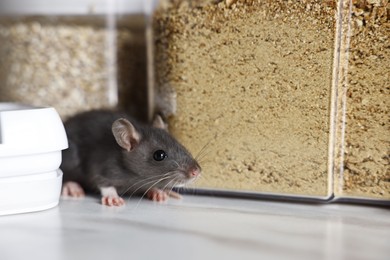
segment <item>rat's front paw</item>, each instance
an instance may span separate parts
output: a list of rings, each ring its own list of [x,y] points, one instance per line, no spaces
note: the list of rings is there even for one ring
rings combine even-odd
[[[171,190],[161,190],[156,188],[152,188],[154,189],[149,190],[146,195],[149,200],[161,202],[165,201],[170,197],[177,199],[181,199],[181,195]]]
[[[82,187],[76,182],[68,181],[70,182],[66,182],[63,184],[62,191],[61,195],[64,197],[69,197],[80,198],[85,197],[85,193]]]
[[[171,190],[161,190],[156,188],[152,188],[154,189],[149,190],[146,195],[150,200],[155,201],[161,202],[165,201],[170,197],[177,199],[181,199],[182,198],[180,194]]]
[[[111,206],[123,206],[125,203],[125,201],[120,197],[102,196],[101,201],[102,205]]]
[[[115,187],[111,186],[107,187],[100,187],[100,189],[102,197],[101,201],[102,205],[111,206],[122,206],[126,203],[125,202],[118,194]]]
[[[149,190],[146,195],[148,199],[153,200],[151,201],[156,201],[161,202],[166,201],[168,199],[168,195],[165,191],[155,188],[153,188]]]

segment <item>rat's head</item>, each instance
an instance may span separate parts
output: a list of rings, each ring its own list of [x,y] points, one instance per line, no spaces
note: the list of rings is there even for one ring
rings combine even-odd
[[[136,175],[140,182],[144,187],[139,189],[147,189],[151,186],[161,188],[170,188],[183,185],[193,180],[201,174],[201,168],[197,162],[187,150],[166,131],[166,126],[160,117],[156,117],[153,123],[153,127],[135,126],[126,119],[121,118],[115,121],[112,127],[112,131],[119,146],[123,149],[124,163],[129,172]]]

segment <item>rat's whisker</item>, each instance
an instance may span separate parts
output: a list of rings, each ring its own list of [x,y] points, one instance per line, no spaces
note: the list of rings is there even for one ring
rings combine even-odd
[[[175,160],[172,160],[176,165],[179,169],[180,167],[179,163]]]
[[[176,181],[177,177],[175,177],[171,180],[165,185],[164,186],[162,189],[163,190],[165,190],[171,183]]]
[[[213,151],[207,151],[205,152],[200,156],[197,158],[198,163],[203,164],[205,164],[205,162],[211,162],[210,155],[211,153],[212,155]],[[207,158],[206,159],[206,160],[203,159]]]
[[[130,194],[130,198],[134,195],[140,190],[144,187],[149,187],[149,185],[153,186],[160,182],[170,178],[170,176],[166,176],[168,177],[162,178],[151,180],[147,182],[145,182],[136,189]]]
[[[173,194],[173,189],[175,186],[176,185],[179,183],[179,180],[174,179],[171,181],[174,181],[174,184],[168,189],[166,189],[166,186],[164,190],[166,190],[165,192],[169,195],[167,196],[171,196],[172,192]]]
[[[190,195],[194,195],[194,191],[190,189],[190,186],[189,185],[185,185],[186,192],[192,194]]]
[[[163,190],[165,191],[163,192],[166,192],[168,196],[172,196],[171,195],[173,191],[174,186],[178,184],[179,183],[180,183],[179,179],[177,177],[173,179],[168,183],[168,184],[164,186]],[[171,185],[171,187],[167,189],[168,185],[172,183],[173,181],[173,185]]]
[[[164,177],[167,176],[173,172],[167,172],[167,173],[160,175],[155,176],[143,177],[135,178],[140,180],[138,181],[137,181],[130,186],[124,191],[121,193],[121,197],[122,196],[127,193],[130,189],[136,185],[137,185],[145,181],[153,181],[159,179],[160,177]],[[128,182],[132,182],[135,180],[133,179],[132,179]]]
[[[159,180],[154,183],[143,193],[141,197],[138,201],[138,202],[135,207],[135,209],[137,209],[142,200],[149,191],[157,184],[163,180],[165,179],[160,179],[162,180]]]
[[[171,178],[171,176],[166,176],[166,177],[158,179],[159,180],[148,181],[150,182],[145,183],[139,187],[132,193],[131,192],[130,198],[139,190],[143,187],[150,184],[151,183],[152,183],[151,187],[147,189],[146,193],[143,193],[145,194],[141,196],[141,200],[147,192],[154,186],[160,182],[167,179]]]
[[[181,188],[183,192],[187,193],[188,189],[188,183],[185,183]]]
[[[218,138],[218,133],[215,133],[213,137],[210,138],[207,142],[201,149],[195,157],[196,160],[198,160],[198,158],[202,156],[202,155],[206,150],[212,142],[212,141],[216,141]],[[222,135],[224,133],[223,131]]]
[[[211,137],[208,141],[200,150],[194,158],[198,161],[199,158],[203,157],[204,153],[212,142],[214,141],[218,141],[218,139],[224,136],[228,133],[229,133],[231,129],[232,129],[234,125],[231,125],[231,126],[225,129],[224,131],[215,133],[213,137]],[[210,150],[213,151],[214,149]],[[216,148],[215,146],[214,148]]]
[[[179,194],[180,194],[181,187],[180,189],[180,187],[176,187],[177,183],[176,183],[170,188],[170,192],[175,192]]]
[[[162,178],[157,178],[158,177],[154,178],[150,178],[146,180],[145,179],[137,182],[138,183],[136,183],[130,186],[132,187],[136,186],[139,188],[137,188],[130,194],[129,199],[140,189],[145,186],[151,183],[155,183],[153,182],[158,181]],[[127,193],[130,189],[128,188],[126,192]],[[166,178],[168,178],[167,176]]]
[[[176,185],[182,183],[179,181],[177,181],[175,185],[172,186],[171,190],[172,192],[173,188],[175,188]],[[182,188],[180,187],[178,187],[178,191]],[[185,185],[186,185],[184,182],[184,187],[185,189]],[[178,193],[179,193],[180,192],[178,192]]]
[[[211,177],[206,175],[202,175],[200,176],[199,177],[199,178],[203,178],[207,181],[209,181],[209,177]]]
[[[213,139],[212,137],[200,150],[196,155],[194,158],[196,159],[194,160],[198,160],[198,159],[202,154],[215,138],[215,135]]]
[[[213,137],[210,138],[207,142],[200,150],[194,158],[197,160],[201,157],[204,152],[208,150],[207,149],[209,146],[213,141],[217,141],[219,137],[225,135],[223,134],[227,133],[228,129],[227,129],[221,133],[215,133]]]
[[[156,185],[162,181],[170,177],[171,176],[169,176],[165,178],[157,181],[150,186],[143,194],[139,200],[136,206],[137,209],[139,205],[142,200],[149,191]]]

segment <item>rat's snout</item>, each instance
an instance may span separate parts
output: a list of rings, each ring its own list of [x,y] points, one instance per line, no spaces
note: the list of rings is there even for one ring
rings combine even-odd
[[[198,177],[201,173],[201,171],[200,167],[196,166],[195,166],[191,168],[190,169],[188,173],[188,177],[190,178],[194,178]]]

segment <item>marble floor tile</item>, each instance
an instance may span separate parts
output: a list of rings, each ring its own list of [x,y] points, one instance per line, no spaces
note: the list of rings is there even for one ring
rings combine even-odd
[[[156,203],[145,200],[140,201],[136,199],[128,200],[126,206],[119,208],[112,208],[100,205],[97,198],[90,197],[80,200],[62,199],[58,207],[41,212],[0,217],[0,259],[13,260],[30,258],[37,259],[177,259],[324,259],[390,259],[390,210],[385,208],[340,204],[304,204],[194,196],[184,196],[183,200],[171,200],[166,203]]]

